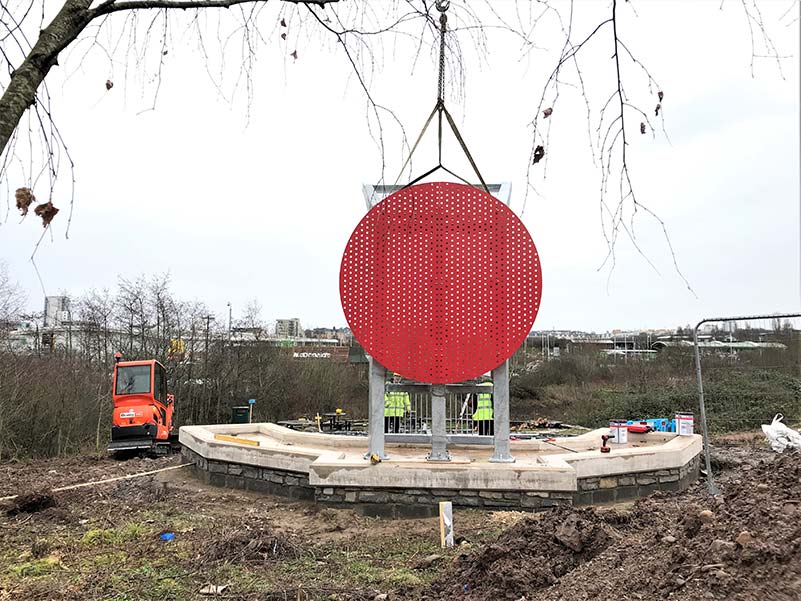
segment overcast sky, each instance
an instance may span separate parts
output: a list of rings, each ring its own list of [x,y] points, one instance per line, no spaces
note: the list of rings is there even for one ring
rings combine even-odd
[[[641,211],[634,220],[638,243],[658,273],[623,236],[617,245],[615,270],[599,269],[607,252],[599,212],[600,173],[589,150],[585,101],[568,85],[577,79],[568,73],[553,115],[545,181],[542,163],[532,170],[538,194],[530,195],[523,211],[533,114],[560,47],[554,19],[541,21],[532,37],[542,49],[523,53],[518,38],[499,30],[490,30],[483,62],[465,41],[465,87],[447,101],[486,180],[512,182],[512,206],[528,228],[540,253],[544,282],[542,304],[534,329],[591,329],[676,327],[710,316],[799,310],[799,24],[794,13],[780,21],[791,0],[760,1],[768,30],[784,59],[782,79],[773,60],[756,60],[752,78],[749,27],[739,3],[648,0],[621,5],[620,36],[660,83],[668,139],[639,134],[638,119],[632,115],[628,127],[630,165],[638,198],[665,221],[680,268],[698,297],[689,291],[675,269],[660,225]],[[141,112],[152,104],[154,80],[125,73],[125,53],[117,53],[113,66],[97,51],[81,63],[74,53],[48,79],[58,124],[76,162],[76,202],[70,237],[65,238],[67,200],[54,200],[62,210],[36,256],[48,295],[114,286],[117,277],[170,271],[176,296],[202,300],[222,316],[230,300],[236,317],[253,297],[262,303],[264,318],[299,317],[305,326],[345,326],[337,289],[341,254],[352,231],[366,210],[360,187],[381,177],[381,157],[367,127],[365,97],[340,49],[308,26],[305,34],[281,43],[278,30],[267,28],[254,70],[254,89],[248,119],[244,88],[230,104],[216,92],[192,35],[176,25],[164,67],[155,111]],[[436,98],[432,56],[425,50],[415,64],[414,46],[401,41],[380,47],[370,85],[374,99],[393,110],[412,137],[417,135]],[[42,291],[29,258],[42,227],[32,215],[20,224],[14,210],[0,228],[0,256],[27,291],[31,308],[41,310]],[[595,128],[598,110],[613,91],[611,45],[608,31],[580,54]],[[587,35],[610,9],[606,2],[577,2],[574,29]],[[629,98],[650,113],[655,103],[637,69],[626,66]],[[387,175],[393,180],[402,163],[398,130],[385,118]],[[448,145],[444,162],[466,177],[471,175],[456,146]],[[230,60],[224,92],[230,93],[239,65]],[[417,174],[433,165],[430,152],[414,162]],[[279,19],[277,6],[261,18],[274,25]],[[429,136],[423,153],[434,150],[436,135]],[[492,2],[507,10],[513,2]],[[297,47],[298,60],[286,56]],[[116,84],[106,93],[106,78]]]

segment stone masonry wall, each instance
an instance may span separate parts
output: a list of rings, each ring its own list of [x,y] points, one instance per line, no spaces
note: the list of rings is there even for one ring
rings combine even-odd
[[[308,474],[284,470],[276,470],[254,466],[211,460],[205,458],[184,446],[181,451],[184,458],[189,462],[194,463],[193,471],[204,483],[216,486],[241,489],[272,494],[294,498],[312,500],[315,496],[315,489],[309,485]]]
[[[434,510],[440,501],[452,501],[454,506],[499,509],[537,510],[557,505],[584,505],[626,500],[644,496],[658,490],[671,491],[686,489],[699,475],[700,455],[681,468],[592,478],[580,478],[577,482],[578,491],[493,491],[437,489],[328,487],[310,486],[307,474],[212,460],[207,459],[185,447],[181,451],[187,461],[194,463],[193,471],[204,482],[212,485],[249,490],[336,505],[356,505],[376,508],[375,513],[384,513],[418,515],[425,506]]]
[[[692,482],[698,478],[700,462],[700,455],[681,467],[672,469],[618,475],[614,476],[590,478],[580,478],[577,482],[577,491],[574,498],[574,504],[578,505],[602,503],[627,500],[645,496],[658,490],[665,491],[674,491],[686,489]]]

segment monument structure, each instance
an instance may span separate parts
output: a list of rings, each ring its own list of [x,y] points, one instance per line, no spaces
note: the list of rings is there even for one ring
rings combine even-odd
[[[460,384],[492,371],[494,429],[493,462],[514,462],[509,449],[509,387],[508,358],[518,349],[533,326],[540,303],[542,276],[536,248],[524,225],[508,206],[492,196],[444,103],[444,62],[447,2],[437,1],[441,26],[440,71],[438,97],[434,108],[410,154],[408,162],[434,117],[438,117],[439,164],[370,208],[353,233],[344,252],[340,275],[340,290],[343,309],[352,332],[370,356],[369,401],[369,456],[386,459],[384,444],[384,400],[387,369],[412,381],[430,384],[431,446],[429,461],[448,461],[446,422],[446,386],[466,393],[470,384]],[[447,122],[481,183],[473,186],[442,165],[443,117]],[[465,183],[443,182],[416,183],[441,169]]]
[[[456,506],[534,510],[560,504],[584,504],[625,500],[660,490],[683,490],[697,478],[702,437],[659,432],[629,434],[628,442],[604,447],[610,429],[601,428],[576,436],[509,441],[509,358],[527,337],[539,309],[543,280],[536,248],[526,228],[508,206],[492,195],[443,101],[447,1],[436,0],[441,14],[440,78],[436,105],[411,151],[408,162],[429,125],[438,118],[439,163],[401,188],[378,187],[390,195],[374,204],[355,229],[344,251],[340,275],[341,302],[350,327],[370,357],[368,437],[294,431],[271,423],[184,426],[180,430],[183,455],[200,478],[212,484],[297,497],[338,505],[354,504],[371,513],[405,515],[434,510],[446,498]],[[442,164],[442,124],[450,126],[479,181],[474,186]],[[390,435],[384,432],[384,391],[409,391],[414,420]],[[492,373],[493,434],[474,433],[472,419],[465,419],[470,395],[486,400],[489,388],[475,379]],[[440,170],[461,182],[421,182]],[[407,381],[387,383],[387,371],[404,377]],[[480,444],[494,444],[491,455]],[[459,451],[451,457],[448,446]]]

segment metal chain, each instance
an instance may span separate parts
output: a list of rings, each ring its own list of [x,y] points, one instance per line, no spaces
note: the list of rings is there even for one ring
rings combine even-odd
[[[447,17],[445,13],[449,6],[451,0],[436,0],[436,9],[441,13],[439,18],[441,29],[440,49],[439,66],[438,91],[438,102],[444,102],[445,66],[445,38],[447,27]]]
[[[437,166],[407,184],[408,187],[430,175],[438,169],[442,169],[469,185],[470,183],[443,166],[442,161],[442,134],[443,130],[442,121],[443,114],[479,180],[485,192],[489,194],[489,190],[453,119],[445,106],[444,98],[445,70],[445,38],[447,30],[447,17],[445,13],[449,7],[451,0],[436,0],[435,6],[440,13],[440,52],[439,63],[438,96],[437,103],[419,135],[403,165],[395,181],[396,185],[409,164],[422,138],[434,117],[438,116],[438,154],[439,160]]]

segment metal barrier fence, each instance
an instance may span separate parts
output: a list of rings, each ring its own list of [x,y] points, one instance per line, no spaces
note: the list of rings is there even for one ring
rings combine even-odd
[[[451,435],[457,435],[478,436],[478,427],[473,415],[476,410],[478,393],[492,393],[492,388],[473,385],[447,385],[446,390],[446,434]],[[430,386],[423,384],[401,384],[387,383],[386,392],[404,392],[409,394],[409,408],[399,420],[399,430],[396,434],[430,435],[432,426],[431,409],[431,397]]]
[[[770,423],[775,414],[783,414],[791,424],[801,420],[801,313],[711,318],[700,320],[693,332],[694,359],[697,381],[697,402],[705,445],[705,458],[709,491],[713,494],[718,494],[712,478],[710,455],[709,434],[758,429],[761,424]]]

